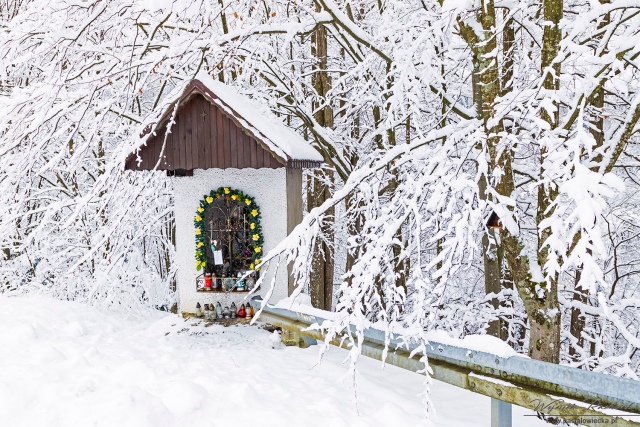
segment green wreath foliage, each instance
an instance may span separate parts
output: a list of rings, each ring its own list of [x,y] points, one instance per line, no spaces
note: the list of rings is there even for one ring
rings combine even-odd
[[[235,200],[246,205],[249,213],[250,223],[251,241],[253,245],[251,246],[252,260],[251,269],[260,270],[255,267],[261,261],[264,239],[261,224],[261,211],[255,202],[254,198],[245,194],[241,191],[232,189],[228,187],[221,187],[216,190],[212,190],[208,195],[204,195],[199,205],[194,219],[195,231],[196,253],[196,270],[199,271],[206,267],[207,260],[205,248],[207,243],[206,240],[206,228],[204,219],[206,211],[211,204],[216,200],[223,197],[229,200]]]

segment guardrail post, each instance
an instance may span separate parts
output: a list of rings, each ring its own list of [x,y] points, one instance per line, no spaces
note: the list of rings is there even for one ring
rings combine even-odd
[[[491,427],[512,427],[512,404],[493,398],[491,398]]]
[[[307,348],[313,345],[317,345],[317,340],[311,337],[303,335],[296,331],[283,328],[281,338],[282,343],[286,346],[296,346],[300,348]]]

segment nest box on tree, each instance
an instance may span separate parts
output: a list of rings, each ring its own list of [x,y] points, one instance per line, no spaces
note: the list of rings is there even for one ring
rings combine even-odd
[[[499,217],[494,211],[493,210],[488,220],[486,225],[488,228],[497,229],[502,229],[504,228]]]

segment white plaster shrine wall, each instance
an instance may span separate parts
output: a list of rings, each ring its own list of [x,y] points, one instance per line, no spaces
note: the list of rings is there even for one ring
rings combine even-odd
[[[223,186],[238,190],[254,198],[261,212],[261,222],[264,238],[263,254],[267,253],[287,236],[286,171],[284,167],[276,169],[263,168],[259,169],[195,169],[192,177],[172,177],[176,226],[177,282],[179,297],[179,311],[189,313],[195,313],[197,301],[202,305],[220,302],[223,307],[230,305],[233,300],[239,308],[248,293],[210,293],[196,292],[196,277],[201,273],[196,271],[195,262],[195,233],[194,218],[201,199],[211,191]],[[275,302],[288,296],[288,286],[287,269],[283,262],[278,271],[274,292],[271,301]],[[271,283],[274,268],[270,268],[257,294],[264,296]]]

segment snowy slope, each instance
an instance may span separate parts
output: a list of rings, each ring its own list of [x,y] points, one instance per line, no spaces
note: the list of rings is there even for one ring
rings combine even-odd
[[[77,303],[57,301],[42,297],[0,297],[0,426],[226,426],[235,425],[296,426],[377,426],[398,425],[489,426],[489,399],[437,382],[431,391],[438,417],[425,422],[421,396],[424,377],[390,366],[380,369],[380,363],[369,359],[361,359],[357,384],[357,407],[351,382],[346,376],[345,351],[332,347],[319,366],[317,348],[272,350],[269,333],[256,327],[209,327],[172,315],[152,313],[145,319],[126,319],[123,315],[102,313]],[[546,425],[532,417],[524,417],[525,410],[514,409],[514,426]]]

